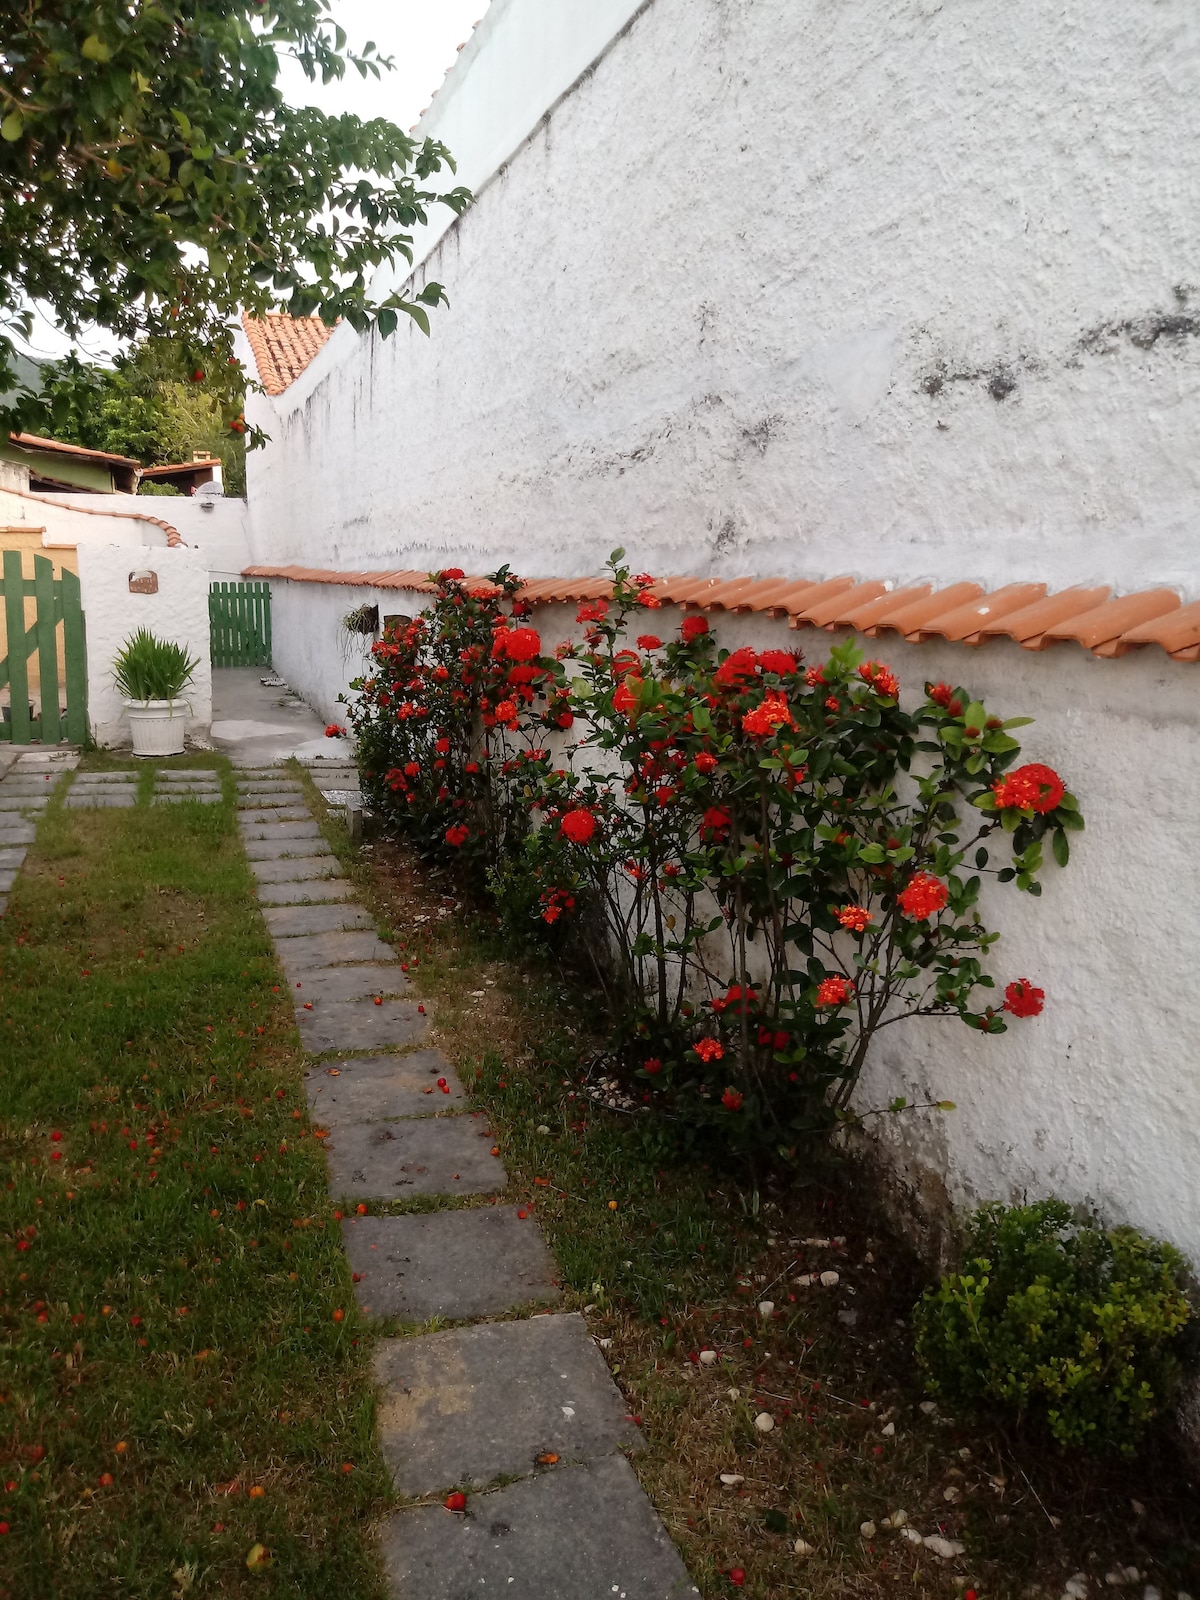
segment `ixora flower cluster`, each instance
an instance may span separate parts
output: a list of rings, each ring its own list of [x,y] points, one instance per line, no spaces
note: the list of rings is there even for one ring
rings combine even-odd
[[[1060,866],[1069,860],[1068,833],[1084,826],[1076,802],[1052,768],[1019,762],[1018,719],[998,720],[961,688],[932,683],[914,711],[901,709],[896,675],[847,643],[807,671],[794,650],[720,649],[705,616],[687,615],[674,639],[638,630],[659,605],[650,575],[631,576],[618,551],[612,559],[612,596],[578,608],[582,639],[547,650],[519,598],[520,583],[505,570],[469,589],[458,572],[441,573],[432,609],[382,640],[350,710],[366,792],[390,821],[428,853],[470,862],[487,880],[510,926],[586,955],[610,1002],[614,1045],[645,1101],[673,1108],[689,1130],[716,1125],[725,1138],[793,1153],[803,1138],[853,1118],[851,1099],[875,1034],[911,1016],[953,1016],[989,1035],[1042,1011],[1045,995],[1027,977],[1009,981],[999,1002],[984,963],[998,936],[981,923],[977,899],[985,876],[1037,896],[1046,838]]]

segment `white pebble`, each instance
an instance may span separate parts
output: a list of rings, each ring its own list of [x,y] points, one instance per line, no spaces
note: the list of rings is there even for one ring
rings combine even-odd
[[[758,1304],[758,1311],[761,1316],[765,1318],[771,1317],[775,1310],[775,1303],[768,1300],[764,1300]]]
[[[719,1357],[716,1351],[709,1349],[700,1351],[699,1358],[700,1363],[705,1366],[712,1366],[718,1361]]]
[[[877,1531],[875,1522],[870,1521],[865,1521],[860,1526],[860,1534],[864,1539],[869,1540],[874,1538]]]
[[[956,1504],[962,1499],[962,1490],[955,1486],[950,1486],[943,1490],[943,1497],[944,1501],[950,1504]]]
[[[923,1545],[924,1541],[923,1536],[915,1529],[910,1526],[905,1526],[902,1530],[902,1536],[914,1545]]]
[[[908,1515],[906,1511],[901,1509],[894,1512],[887,1518],[885,1519],[884,1526],[897,1530],[904,1528],[907,1524],[908,1520]]]
[[[766,1434],[774,1430],[775,1425],[773,1417],[769,1413],[763,1412],[756,1416],[754,1425],[759,1432]]]
[[[896,1430],[894,1422],[889,1422],[882,1428],[881,1432],[884,1437],[894,1437]]]
[[[793,1281],[795,1285],[801,1287],[807,1287],[811,1285],[813,1281],[813,1276],[809,1274],[805,1274],[798,1277]]]
[[[539,1135],[548,1135],[550,1131],[548,1126],[544,1124],[538,1125],[535,1131]]]
[[[938,1535],[926,1536],[923,1542],[925,1547],[940,1557],[947,1560],[952,1559],[964,1553],[966,1546],[957,1541],[948,1540]]]
[[[797,1539],[793,1545],[794,1553],[800,1556],[809,1556],[815,1552],[815,1547],[802,1539]]]
[[[721,1483],[727,1487],[737,1487],[744,1483],[745,1479],[743,1475],[734,1473],[723,1473],[719,1475]]]
[[[732,1387],[727,1390],[727,1395],[730,1400],[734,1401],[738,1400],[740,1393],[739,1389],[735,1387]]]
[[[837,1286],[840,1281],[840,1274],[836,1271],[825,1271],[820,1274],[820,1282],[822,1286],[829,1288]]]
[[[933,1415],[937,1409],[937,1402],[932,1400],[927,1400],[920,1403],[919,1409],[924,1414],[928,1416]]]
[[[613,1342],[612,1338],[601,1338],[597,1340],[599,1348],[603,1350],[607,1350],[612,1348]]]
[[[1143,1600],[1161,1600],[1161,1592],[1155,1585],[1147,1584],[1143,1591]]]
[[[1088,1590],[1088,1581],[1085,1573],[1080,1572],[1073,1575],[1067,1582],[1064,1589],[1065,1600],[1085,1600]]]

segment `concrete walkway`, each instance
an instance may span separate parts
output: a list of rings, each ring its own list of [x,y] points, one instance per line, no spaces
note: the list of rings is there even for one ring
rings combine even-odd
[[[352,750],[346,740],[325,738],[325,724],[285,683],[263,668],[214,668],[213,673],[213,719],[211,745],[241,767],[267,766],[293,758],[306,764],[326,760],[344,763],[352,760]]]
[[[351,1215],[342,1225],[362,1311],[374,1317],[452,1321],[450,1329],[381,1342],[376,1356],[381,1442],[399,1494],[415,1503],[389,1519],[382,1540],[394,1600],[452,1600],[503,1595],[512,1600],[677,1600],[698,1594],[626,1458],[645,1446],[582,1316],[559,1311],[555,1267],[535,1222],[499,1200],[508,1182],[487,1118],[471,1110],[451,1063],[428,1043],[429,1020],[390,946],[380,941],[309,812],[299,782],[265,765],[238,771],[239,826],[311,1064],[305,1078],[312,1117],[324,1129],[330,1191],[349,1214],[365,1202],[367,1215]],[[438,1197],[442,1208],[394,1215],[383,1208],[417,1195]],[[465,1513],[446,1510],[444,1497],[455,1489],[467,1494]]]
[[[46,808],[62,776],[76,767],[81,759],[75,748],[0,748],[0,910],[0,916],[5,915],[9,893],[36,833],[36,820]]]

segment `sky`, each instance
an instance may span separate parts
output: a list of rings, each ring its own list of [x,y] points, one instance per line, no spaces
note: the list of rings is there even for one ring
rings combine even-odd
[[[394,57],[395,71],[364,79],[351,67],[341,84],[310,83],[298,69],[285,61],[280,81],[286,97],[294,103],[314,104],[334,115],[351,110],[362,117],[384,116],[406,130],[413,126],[456,58],[457,47],[470,37],[473,24],[482,18],[490,0],[334,0],[332,15],[345,31],[352,49],[373,39],[381,55]],[[35,327],[27,346],[32,354],[48,359],[63,356],[71,346],[44,311],[35,307]],[[83,354],[102,360],[114,354],[114,345],[107,336],[97,332],[74,344]]]

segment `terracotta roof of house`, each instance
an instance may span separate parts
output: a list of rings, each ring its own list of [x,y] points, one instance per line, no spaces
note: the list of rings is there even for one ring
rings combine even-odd
[[[9,438],[11,442],[23,448],[62,454],[96,461],[126,466],[140,471],[141,463],[134,459],[118,454],[105,452],[26,433],[10,433]]]
[[[986,593],[979,584],[962,582],[936,588],[931,583],[891,588],[887,583],[844,576],[826,581],[669,577],[655,583],[652,592],[664,603],[697,609],[787,617],[792,628],[817,627],[831,631],[848,626],[872,638],[890,629],[912,643],[941,638],[977,647],[989,638],[1006,637],[1033,651],[1060,641],[1075,641],[1099,657],[1116,657],[1149,644],[1157,644],[1176,661],[1200,662],[1200,601],[1185,606],[1176,591],[1158,587],[1114,598],[1109,587],[1075,587],[1048,594],[1045,583],[1014,583]],[[250,566],[243,577],[433,593],[429,573],[412,570],[340,571],[293,566]],[[609,596],[612,588],[606,578],[538,579],[527,581],[520,596],[534,604],[571,603]],[[487,585],[485,578],[467,578],[472,585]]]
[[[154,479],[168,475],[184,473],[222,464],[219,456],[204,456],[185,461],[177,462],[142,468],[140,475],[143,479],[147,478]]]
[[[333,330],[318,317],[293,318],[285,313],[271,312],[258,319],[243,312],[242,322],[253,352],[260,379],[268,395],[278,395],[300,376],[329,339]]]

